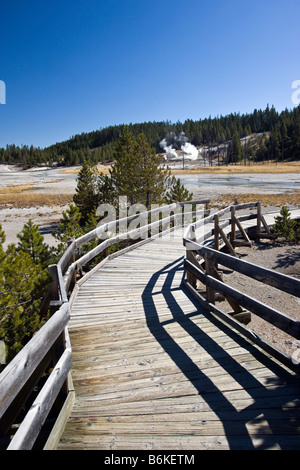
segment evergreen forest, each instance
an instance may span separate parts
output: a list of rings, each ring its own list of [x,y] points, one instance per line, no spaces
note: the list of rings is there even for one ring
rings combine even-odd
[[[300,160],[300,105],[291,110],[287,109],[279,113],[274,107],[268,107],[264,110],[255,110],[249,114],[232,113],[226,116],[210,117],[196,121],[189,119],[183,122],[172,123],[168,121],[128,124],[129,129],[135,138],[140,134],[144,134],[151,147],[158,153],[162,153],[161,141],[170,133],[180,134],[184,133],[186,137],[195,147],[207,149],[207,154],[211,157],[219,155],[218,149],[226,143],[226,155],[217,160],[219,164],[237,163],[244,160],[250,163],[270,160],[283,161]],[[95,164],[100,163],[106,164],[114,160],[114,149],[127,124],[121,124],[108,127],[91,132],[78,134],[65,141],[55,144],[43,149],[27,145],[17,146],[13,144],[0,149],[0,163],[17,164],[25,168],[43,165],[56,165],[67,166],[82,165],[84,160],[89,159]],[[255,136],[255,138],[247,141],[247,144],[240,147],[239,141],[248,136]]]

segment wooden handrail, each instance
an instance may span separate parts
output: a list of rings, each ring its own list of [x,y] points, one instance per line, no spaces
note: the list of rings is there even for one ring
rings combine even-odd
[[[71,368],[72,362],[72,355],[71,350],[66,349],[52,371],[46,383],[43,387],[26,416],[8,447],[8,450],[26,450],[32,448],[39,434],[40,430],[46,419],[64,383]]]
[[[246,308],[268,322],[279,328],[295,338],[300,340],[300,322],[261,302],[235,288],[233,288],[220,281],[211,275],[204,273],[197,267],[189,261],[185,259],[185,266],[195,277],[215,291],[225,295],[225,296],[234,300],[238,304]],[[300,287],[300,280],[299,285]]]
[[[56,356],[54,363],[54,370],[60,370],[59,374],[52,373],[43,387],[37,399],[37,401],[42,393],[43,399],[36,408],[36,402],[32,405],[27,414],[24,421],[31,431],[31,435],[36,436],[29,441],[27,446],[21,448],[30,449],[40,431],[41,425],[45,420],[50,409],[49,404],[55,401],[62,386],[67,380],[71,365],[71,350],[69,344],[66,344],[64,332],[69,320],[69,306],[66,302],[55,313],[22,349],[15,357],[5,368],[0,375],[0,430],[1,434],[6,434],[17,416],[22,405],[27,399],[43,373]],[[19,430],[10,443],[11,448],[15,447],[15,439],[22,439],[24,427],[22,425]],[[60,369],[60,360],[64,356],[64,369]],[[32,417],[37,415],[39,417],[38,424]],[[49,389],[49,383],[51,383],[51,393]],[[69,360],[65,362],[66,355]]]
[[[300,297],[300,280],[282,273],[260,266],[227,254],[210,248],[199,245],[198,251],[203,257],[207,254],[217,263],[219,263],[233,270],[257,280],[268,285],[276,288],[295,296]]]
[[[236,240],[235,226],[237,226],[245,240],[240,243],[248,244],[250,240],[242,226],[241,221],[253,219],[253,216],[244,216],[238,219],[236,215],[236,211],[247,208],[257,208],[256,234],[258,238],[265,236],[269,239],[272,235],[261,212],[260,202],[252,204],[231,206],[220,211],[201,221],[191,224],[186,230],[183,241],[187,251],[184,264],[187,272],[187,276],[184,284],[200,304],[221,318],[249,338],[292,370],[300,374],[300,364],[290,357],[270,344],[247,328],[237,319],[241,318],[242,307],[255,314],[297,339],[300,339],[300,322],[238,290],[225,284],[216,267],[221,265],[292,295],[300,297],[300,280],[240,259],[233,253]],[[235,310],[232,314],[227,314],[215,306],[215,293],[223,294]],[[223,223],[223,227],[231,224],[231,231],[226,235],[222,233],[219,217],[231,212],[231,218]],[[210,222],[214,222],[214,227],[196,239],[196,229]],[[221,233],[224,244],[230,254],[219,251],[219,242],[215,236]],[[206,296],[201,295],[196,286],[197,279],[206,286]],[[211,246],[204,246],[203,241],[211,240]],[[262,224],[266,232],[262,233],[261,228]],[[205,269],[201,265],[205,263]]]
[[[45,324],[22,349],[19,353],[5,368],[0,375],[0,391],[1,415],[3,414],[21,390],[22,386],[30,377],[34,371],[41,362],[67,325],[69,320],[69,311],[68,304],[64,304]]]

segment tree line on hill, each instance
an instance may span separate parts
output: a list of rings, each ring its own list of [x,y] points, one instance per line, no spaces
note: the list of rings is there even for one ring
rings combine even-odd
[[[205,147],[209,155],[216,154],[216,147],[227,144],[225,157],[218,163],[235,163],[244,160],[257,162],[271,160],[283,161],[290,160],[298,160],[300,156],[300,106],[278,113],[274,107],[267,106],[265,110],[255,110],[249,114],[241,114],[233,113],[226,116],[211,117],[195,121],[189,119],[183,122],[172,123],[168,121],[140,123],[127,125],[135,138],[142,133],[156,153],[162,153],[161,142],[170,132],[178,134],[184,133],[188,140],[196,147]],[[0,163],[19,164],[27,168],[39,165],[61,165],[65,166],[82,165],[84,160],[89,159],[94,163],[108,163],[114,160],[114,149],[118,140],[123,133],[126,125],[121,124],[86,133],[78,134],[67,140],[43,149],[24,145],[20,147],[13,144],[0,149]],[[245,144],[240,146],[240,139],[253,135],[258,135],[253,139],[249,139]]]

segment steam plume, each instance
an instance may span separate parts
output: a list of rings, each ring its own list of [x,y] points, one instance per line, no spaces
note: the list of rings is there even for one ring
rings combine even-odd
[[[167,159],[170,158],[180,158],[180,155],[177,154],[177,151],[181,151],[191,159],[195,161],[198,157],[198,152],[197,148],[188,142],[188,138],[186,137],[184,132],[178,135],[171,131],[160,143],[161,148],[163,148],[167,155]]]

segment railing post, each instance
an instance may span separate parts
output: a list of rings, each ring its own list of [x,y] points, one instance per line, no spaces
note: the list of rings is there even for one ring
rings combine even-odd
[[[196,288],[197,282],[197,280],[195,276],[188,271],[187,272],[187,281],[192,287]],[[186,259],[192,263],[194,263],[194,258],[192,250],[190,250],[188,245],[187,243],[186,254]],[[191,226],[190,229],[190,240],[192,241],[196,241],[195,229],[194,226]]]
[[[257,234],[259,238],[261,234],[261,202],[258,202],[257,205]]]
[[[59,293],[58,295],[59,287],[57,271],[57,265],[53,264],[48,266],[48,272],[50,276],[52,281],[49,289],[50,293],[50,299],[53,300],[58,300],[59,298]]]
[[[215,215],[214,220],[215,227],[214,230],[214,249],[218,251],[219,251],[219,215]]]
[[[60,298],[59,291],[59,287],[58,274],[57,265],[48,265],[48,272],[52,280],[52,282],[49,289],[50,297],[49,307],[50,315],[51,316],[60,308],[62,304],[62,300]]]
[[[54,368],[66,349],[66,342],[65,331],[64,329],[51,349],[52,363]],[[56,399],[54,405],[55,408],[58,413],[62,408],[67,396],[69,391],[69,387],[68,378],[66,378]]]
[[[233,244],[236,239],[236,231],[235,214],[235,208],[233,205],[231,208],[231,231],[230,238],[232,246]]]
[[[214,277],[214,261],[212,257],[210,255],[206,254],[205,255],[205,270],[207,275]],[[206,287],[206,300],[210,303],[215,304],[215,291],[211,288],[207,286]]]
[[[76,269],[74,268],[73,277],[73,281],[75,287],[76,284]],[[75,251],[73,251],[72,254],[72,264],[75,263],[76,258],[75,255]],[[69,241],[68,246],[70,246],[74,243],[75,239],[75,237],[71,237],[73,238]]]

